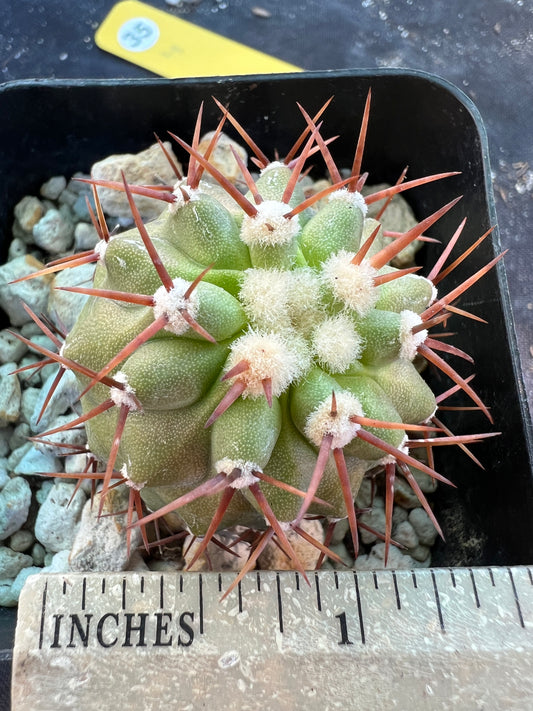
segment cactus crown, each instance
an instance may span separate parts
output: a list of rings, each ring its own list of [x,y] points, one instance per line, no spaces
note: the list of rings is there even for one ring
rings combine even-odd
[[[355,551],[358,547],[357,519],[353,501],[365,472],[380,467],[385,469],[387,522],[384,537],[387,551],[391,543],[392,498],[397,471],[412,486],[440,533],[438,524],[410,468],[414,468],[446,482],[432,467],[410,454],[416,447],[476,441],[488,435],[454,436],[436,419],[436,411],[447,395],[461,388],[490,419],[489,411],[472,388],[436,351],[466,355],[427,332],[450,317],[453,302],[494,264],[496,259],[452,291],[438,298],[435,286],[460,260],[442,273],[444,261],[461,233],[464,221],[428,277],[415,274],[416,268],[393,268],[391,261],[457,203],[453,201],[402,234],[385,232],[380,220],[367,217],[368,206],[415,186],[454,174],[438,174],[403,183],[364,197],[361,192],[367,176],[361,169],[370,102],[369,93],[350,175],[343,180],[317,124],[326,104],[313,119],[300,107],[307,126],[284,161],[270,162],[227,109],[205,152],[198,152],[201,111],[191,146],[173,136],[190,157],[186,178],[174,164],[177,183],[164,189],[92,180],[97,209],[92,218],[102,240],[94,251],[52,264],[40,274],[92,261],[96,266],[93,287],[69,289],[91,296],[64,343],[41,318],[33,317],[58,345],[58,354],[39,346],[45,357],[75,371],[80,384],[83,415],[64,427],[86,426],[91,459],[84,477],[102,477],[102,503],[113,482],[129,484],[131,525],[140,526],[148,548],[148,524],[164,517],[170,526],[182,525],[203,539],[197,558],[219,529],[241,523],[258,532],[253,553],[243,572],[250,569],[268,539],[274,535],[297,569],[302,569],[286,536],[287,526],[302,534],[301,523],[306,515],[322,516],[332,523],[348,516]],[[262,172],[255,180],[239,155],[235,155],[248,191],[244,195],[208,161],[228,120],[242,136]],[[109,234],[98,199],[97,183],[126,191],[136,227],[117,235]],[[324,157],[333,184],[306,198],[300,181],[308,157],[318,152]],[[442,369],[455,383],[449,392],[435,398],[413,362],[421,357]],[[136,192],[162,201],[161,217],[144,226],[134,201]],[[333,555],[324,543],[315,542],[322,555]],[[101,475],[95,475],[97,460],[107,463]]]

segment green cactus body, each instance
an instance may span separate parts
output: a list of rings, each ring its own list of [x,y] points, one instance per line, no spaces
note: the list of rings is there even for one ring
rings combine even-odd
[[[369,251],[359,252],[380,223],[366,217],[364,197],[344,186],[308,206],[298,183],[286,193],[294,169],[276,162],[262,171],[254,190],[241,198],[221,180],[221,188],[200,180],[194,190],[182,181],[159,219],[112,237],[95,252],[98,262],[94,285],[99,292],[91,295],[62,349],[62,356],[84,366],[78,373],[90,449],[97,458],[108,461],[104,485],[119,474],[145,502],[151,521],[162,511],[170,527],[184,526],[200,537],[212,530],[238,524],[257,528],[297,524],[307,512],[334,520],[348,516],[355,536],[353,501],[365,472],[380,465],[413,464],[406,447],[408,425],[427,424],[437,408],[434,395],[411,362],[428,337],[423,315],[437,297],[432,281],[387,266],[393,256],[380,228]],[[224,189],[230,210],[218,200]]]

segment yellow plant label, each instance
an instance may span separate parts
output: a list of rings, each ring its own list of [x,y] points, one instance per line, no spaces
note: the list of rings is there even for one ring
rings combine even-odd
[[[124,0],[114,6],[95,34],[95,40],[98,47],[166,78],[257,74],[301,71],[301,68],[261,52],[136,0]]]

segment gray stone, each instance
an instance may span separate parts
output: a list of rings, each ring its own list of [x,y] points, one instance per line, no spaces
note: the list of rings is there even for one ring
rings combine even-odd
[[[430,562],[430,556],[431,552],[430,547],[420,544],[413,548],[409,549],[409,554],[411,558],[424,565],[421,567],[429,566]]]
[[[59,205],[68,205],[71,209],[78,198],[78,194],[71,189],[71,184],[70,182],[65,190],[63,190],[58,199]]]
[[[76,252],[84,251],[93,249],[99,241],[100,239],[96,230],[92,224],[88,224],[84,222],[80,222],[75,226],[74,235],[74,248]]]
[[[31,233],[34,226],[40,220],[44,213],[44,208],[42,203],[36,196],[26,196],[14,207],[14,215],[20,226],[25,232],[29,232]]]
[[[12,448],[10,444],[10,440],[14,430],[12,426],[8,426],[0,429],[0,457],[4,458],[8,456],[11,452]]]
[[[287,538],[297,557],[300,561],[304,570],[314,570],[321,554],[318,549],[294,531],[291,528],[285,531]],[[270,540],[259,557],[257,563],[258,567],[265,570],[292,570],[296,567],[293,562],[280,548],[274,541]],[[316,520],[306,520],[304,519],[299,526],[320,543],[324,543],[324,533],[320,521]]]
[[[14,477],[6,484],[0,492],[0,540],[5,540],[22,527],[27,520],[31,501],[31,490],[27,481],[21,477]]]
[[[36,542],[32,547],[31,551],[31,555],[35,566],[44,566],[45,550],[41,543]]]
[[[428,546],[432,546],[434,543],[438,534],[432,521],[429,516],[423,508],[416,508],[411,511],[409,515],[409,521],[415,530],[421,544]]]
[[[65,219],[63,215],[57,210],[52,209],[45,214],[33,228],[33,235],[35,243],[41,248],[51,254],[58,254],[69,249],[73,243],[74,227],[73,223]]]
[[[59,197],[62,191],[66,188],[67,182],[65,177],[61,175],[62,176],[53,176],[42,185],[40,189],[40,195],[45,198],[51,200],[57,200]]]
[[[75,485],[61,482],[53,485],[46,499],[40,508],[35,525],[35,535],[38,541],[50,552],[57,552],[71,548],[76,535],[82,510],[86,500],[85,494],[79,490],[75,492]]]
[[[17,598],[12,595],[11,589],[14,581],[11,579],[4,580],[0,580],[0,607],[15,607],[17,604]]]
[[[95,265],[91,263],[78,266],[74,268],[64,270],[58,273],[52,281],[49,302],[48,306],[50,315],[55,322],[61,324],[66,331],[70,331],[76,322],[83,307],[88,298],[87,295],[60,290],[55,287],[65,287],[92,286],[92,281],[95,269]]]
[[[24,456],[33,446],[31,442],[27,442],[21,445],[11,452],[7,460],[8,464],[8,470],[13,471]]]
[[[335,545],[342,542],[349,530],[349,523],[347,517],[336,522],[333,534],[331,540],[331,545]]]
[[[185,553],[185,567],[192,571],[199,572],[212,570],[217,571],[240,571],[246,563],[250,553],[249,543],[242,541],[235,543],[244,530],[241,526],[217,532],[217,539],[226,546],[230,546],[235,555],[230,554],[211,542],[207,545],[207,551],[203,552],[190,568],[188,568],[202,542],[202,538],[196,538],[191,544],[191,535],[184,539],[183,549]]]
[[[0,367],[0,427],[4,428],[8,425],[15,422],[19,419],[21,403],[21,390],[19,380],[16,374],[12,374],[17,367],[15,363],[6,363]]]
[[[9,440],[9,445],[11,450],[15,450],[24,445],[28,443],[28,439],[31,435],[31,431],[29,425],[25,422],[21,422],[13,429],[12,434]]]
[[[141,533],[139,528],[131,529],[128,536],[127,521],[127,516],[116,512],[127,510],[130,491],[126,488],[118,488],[108,492],[105,498],[102,511],[103,515],[99,518],[98,513],[100,505],[100,494],[96,495],[93,502],[87,501],[84,507],[79,528],[73,543],[70,555],[70,566],[73,571],[118,571],[126,569],[131,554],[141,543]]]
[[[81,193],[91,194],[92,192],[91,186],[83,181],[90,178],[92,176],[80,171],[76,171],[68,183],[67,189],[73,193],[73,194],[78,195]]]
[[[69,563],[69,550],[62,550],[55,554],[47,566],[43,568],[42,573],[63,573],[67,572],[71,569]]]
[[[10,481],[10,479],[7,468],[7,459],[1,457],[0,462],[0,490],[4,488],[6,484]]]
[[[397,476],[395,480],[394,493],[394,499],[395,503],[404,508],[409,510],[420,506],[420,502],[417,496],[406,480],[402,476]]]
[[[359,515],[359,521],[370,527],[375,531],[383,534],[385,530],[386,520],[384,509],[377,507],[370,512]],[[377,540],[377,535],[360,527],[359,533],[362,543],[367,544],[371,544]]]
[[[11,536],[9,540],[9,547],[14,551],[22,553],[26,551],[31,548],[34,542],[34,536],[31,530],[24,529],[20,529]]]
[[[33,561],[31,557],[20,552],[17,552],[6,546],[0,546],[0,579],[6,579],[10,578],[14,579],[22,569],[32,565]]]
[[[41,389],[36,387],[27,387],[22,392],[20,418],[22,422],[29,425],[30,421],[35,409],[37,401],[38,401],[41,395]]]
[[[39,574],[42,572],[42,568],[33,566],[31,566],[21,570],[13,582],[11,586],[10,592],[11,596],[14,601],[13,605],[16,605],[23,587],[27,579],[32,575]]]
[[[354,564],[354,560],[353,556],[349,553],[348,549],[342,541],[333,545],[328,546],[332,552],[336,554],[340,557],[344,564],[339,563],[333,559],[327,558],[331,564],[332,569],[338,569],[342,570],[347,568],[352,568]]]
[[[355,499],[356,508],[362,509],[369,508],[372,504],[372,483],[371,479],[365,477],[361,482],[359,490]]]
[[[47,479],[45,478],[42,482],[40,489],[36,493],[36,498],[37,502],[41,505],[45,502],[54,484],[54,481],[51,479]]]
[[[28,252],[26,243],[19,237],[14,237],[9,246],[8,253],[8,261],[12,260],[25,255]]]
[[[410,555],[404,554],[394,546],[390,546],[388,555],[387,566],[384,561],[385,555],[385,543],[377,543],[371,550],[369,554],[360,556],[356,560],[354,566],[356,570],[367,570],[394,569],[410,569],[416,566]]]
[[[42,333],[40,326],[31,319],[23,324],[20,329],[21,334],[26,338],[31,339],[37,335],[41,335]],[[38,357],[35,353],[34,357]]]
[[[130,154],[112,155],[94,164],[91,170],[92,178],[99,179],[121,181],[121,171],[123,171],[128,182],[134,184],[155,184],[160,183],[172,185],[176,179],[171,167],[158,144],[154,144],[145,150],[137,154]],[[103,188],[99,188],[99,195],[104,211],[109,215],[118,217],[131,215],[127,198],[124,192]],[[144,219],[153,219],[159,216],[165,207],[165,203],[141,196],[135,196],[135,202]],[[167,142],[165,146],[172,155],[172,145]]]
[[[48,404],[39,422],[37,422],[40,412],[55,378],[55,373],[49,376],[42,388],[39,398],[36,403],[33,415],[30,421],[30,426],[34,432],[41,432],[51,429],[53,424],[59,416],[63,415],[79,398],[79,388],[74,374],[69,370],[65,371]]]
[[[409,549],[415,548],[419,542],[418,537],[412,525],[407,521],[403,521],[397,525],[393,531],[393,537],[395,541]]]
[[[75,450],[79,447],[85,445],[87,440],[85,428],[75,428],[48,435],[44,435],[40,438],[44,441],[35,443],[35,447],[38,451],[54,456],[64,456],[68,451],[63,445],[69,445]],[[74,415],[65,415],[57,418],[51,424],[50,429],[55,429],[71,422],[77,417]]]
[[[17,363],[21,359],[28,349],[27,345],[11,333],[10,330],[5,329],[0,332],[0,363],[9,363],[7,362]],[[17,329],[11,329],[11,331],[17,332]]]
[[[232,148],[243,161],[246,166],[248,159],[246,150],[239,144],[222,132],[219,136],[217,143],[209,159],[209,163],[213,165],[227,178],[234,184],[237,180],[242,180],[242,173],[232,152]],[[198,146],[198,151],[203,155],[208,147],[214,134],[214,130],[203,135]]]
[[[393,527],[408,519],[408,511],[400,506],[397,505],[393,507],[393,512],[392,519]]]
[[[34,273],[43,268],[44,264],[30,255],[26,255],[13,259],[0,267],[0,303],[8,315],[12,325],[19,326],[32,320],[24,309],[22,303],[27,304],[35,313],[46,312],[48,300],[50,277],[46,275],[13,284],[9,283],[19,278]]]
[[[84,192],[79,194],[72,208],[76,221],[82,221],[88,223],[92,220],[90,214],[87,204],[88,200],[94,214],[96,211],[95,202],[91,193]]]
[[[29,476],[43,474],[48,474],[61,471],[61,465],[57,458],[52,453],[44,451],[40,451],[30,443],[30,447],[25,453],[13,470],[16,475],[22,475]]]

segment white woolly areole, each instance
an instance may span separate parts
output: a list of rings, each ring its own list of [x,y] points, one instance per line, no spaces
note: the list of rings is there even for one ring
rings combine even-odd
[[[312,340],[312,346],[319,363],[333,372],[342,373],[360,356],[362,349],[362,339],[355,329],[351,319],[342,314],[325,320],[314,329]]]
[[[273,269],[258,269],[246,269],[239,296],[239,298],[250,321],[259,326],[273,328],[288,327],[290,323],[288,312],[288,303],[290,287],[290,272]]]
[[[262,472],[262,470],[256,463],[239,459],[235,460],[228,458],[224,458],[215,463],[215,467],[217,474],[224,473],[228,475],[232,473],[236,469],[240,470],[240,476],[238,477],[229,484],[232,488],[237,489],[245,488],[259,481],[259,478],[254,475],[254,471]]]
[[[405,310],[400,313],[400,326],[399,335],[401,347],[399,357],[405,359],[412,361],[415,357],[417,353],[418,346],[424,343],[428,335],[427,328],[412,334],[412,328],[421,324],[422,320],[419,315],[409,310]]]
[[[324,282],[331,290],[336,299],[355,311],[360,316],[364,316],[373,308],[378,299],[379,294],[373,282],[377,272],[365,259],[359,266],[351,263],[355,253],[342,250],[332,256],[322,265],[322,277]]]
[[[123,389],[116,387],[111,387],[109,394],[111,399],[117,407],[127,406],[130,411],[135,411],[139,409],[136,401],[134,397],[135,391],[133,387],[128,384],[127,378],[126,374],[120,371],[113,376],[114,380],[124,385]]]
[[[200,198],[200,189],[194,189],[187,185],[186,179],[184,178],[176,182],[173,189],[173,194],[175,198],[174,202],[168,204],[168,211],[173,214],[183,207],[188,201],[194,201]],[[185,199],[183,192],[188,196],[189,200]]]
[[[290,340],[282,334],[273,332],[259,332],[251,330],[232,343],[228,364],[227,371],[244,360],[249,364],[249,369],[235,376],[247,386],[242,397],[249,396],[253,398],[264,396],[263,380],[271,379],[272,395],[277,398],[292,382],[300,377],[310,366],[310,356],[304,340],[295,335],[291,335]]]
[[[257,212],[255,216],[244,215],[241,228],[240,237],[243,242],[249,246],[269,246],[289,244],[298,233],[300,229],[299,221],[297,216],[288,218],[284,216],[290,211],[290,207],[284,202],[272,200],[266,200],[256,206]]]
[[[287,272],[290,282],[288,293],[288,307],[291,320],[294,326],[306,337],[310,336],[314,327],[324,319],[325,306],[322,300],[323,294],[322,283],[319,275],[312,268],[304,267]]]
[[[349,420],[353,415],[363,416],[363,410],[360,401],[352,394],[345,391],[335,393],[337,413],[333,415],[331,414],[332,404],[332,399],[328,397],[319,406],[316,410],[309,415],[305,428],[305,433],[308,438],[315,446],[320,447],[324,436],[329,435],[333,436],[331,448],[342,448],[353,440],[361,426]]]
[[[108,242],[104,239],[100,239],[97,243],[94,248],[94,253],[98,255],[98,257],[99,261],[103,261],[108,246]]]
[[[130,479],[126,463],[125,463],[120,470],[120,472],[124,478],[125,484],[136,491],[140,491],[145,486],[147,482],[137,483],[134,482]]]
[[[329,201],[337,200],[345,202],[359,209],[365,218],[368,210],[368,207],[363,196],[360,192],[356,191],[351,192],[345,187],[330,194]]]
[[[260,175],[262,176],[274,169],[285,168],[287,167],[283,162],[279,161],[273,161],[270,163],[260,171]]]
[[[189,327],[189,325],[180,312],[185,310],[194,320],[196,318],[199,306],[197,292],[194,290],[187,300],[184,296],[191,283],[178,277],[173,280],[173,287],[169,292],[163,285],[153,294],[154,302],[153,311],[156,319],[162,316],[167,318],[167,323],[165,329],[177,335],[183,334]]]

